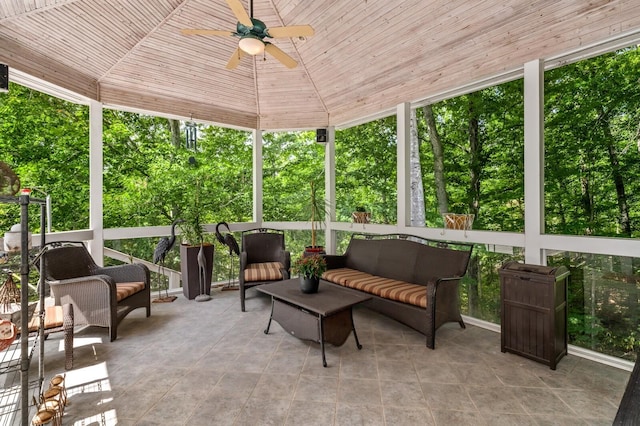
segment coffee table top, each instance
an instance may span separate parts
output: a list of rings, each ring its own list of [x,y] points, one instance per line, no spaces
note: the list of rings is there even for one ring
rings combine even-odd
[[[299,278],[296,278],[267,284],[256,287],[258,291],[270,295],[274,298],[287,302],[322,316],[327,316],[333,313],[340,311],[367,300],[371,299],[370,295],[352,290],[345,289],[338,287],[321,279],[318,292],[313,294],[306,294],[301,292]]]

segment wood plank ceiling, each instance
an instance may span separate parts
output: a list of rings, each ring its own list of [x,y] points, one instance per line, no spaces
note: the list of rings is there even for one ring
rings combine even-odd
[[[554,56],[640,29],[640,0],[628,0],[254,0],[254,16],[271,26],[311,24],[316,34],[305,39],[277,39],[272,42],[299,62],[299,67],[290,70],[270,56],[243,57],[235,71],[224,68],[238,41],[235,37],[185,36],[180,33],[181,28],[202,28],[235,30],[236,20],[225,0],[3,0],[0,4],[0,63],[111,106],[134,108],[246,128],[277,129],[313,128],[341,124],[393,109],[398,103],[421,100],[458,86],[519,67],[529,60]]]

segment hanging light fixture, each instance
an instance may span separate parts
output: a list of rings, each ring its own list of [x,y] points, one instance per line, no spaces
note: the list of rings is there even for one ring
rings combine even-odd
[[[248,34],[243,36],[239,42],[239,48],[250,55],[254,56],[260,54],[264,53],[265,46],[264,42],[256,36],[252,34]]]
[[[192,116],[190,121],[185,123],[185,131],[186,141],[185,148],[195,151],[197,150],[197,127],[195,122],[192,121]]]

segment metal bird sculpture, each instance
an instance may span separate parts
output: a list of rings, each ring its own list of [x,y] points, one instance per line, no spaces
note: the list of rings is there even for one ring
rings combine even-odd
[[[203,301],[207,301],[211,299],[210,295],[206,294],[205,290],[206,274],[206,258],[204,253],[202,241],[201,240],[200,248],[197,255],[197,260],[199,272],[199,288],[200,294],[195,297],[195,300],[199,302]]]
[[[231,262],[229,270],[229,282],[227,286],[223,287],[223,290],[228,289],[235,289],[238,287],[231,287],[231,277],[233,273],[233,254],[235,253],[236,257],[240,255],[240,251],[239,246],[236,240],[230,232],[230,228],[227,222],[219,222],[216,226],[215,231],[216,239],[222,244],[229,248],[230,263]],[[229,232],[224,235],[223,236],[219,229],[221,226],[225,226]]]
[[[177,219],[172,222],[171,227],[171,233],[170,237],[162,237],[158,243],[154,251],[153,258],[153,263],[160,264],[161,272],[160,276],[164,277],[164,267],[165,258],[168,252],[172,249],[175,244],[176,238],[175,231],[175,227],[180,223],[185,221],[181,219]],[[162,287],[165,287],[165,296],[168,297],[168,291],[166,286],[162,285],[159,285],[159,298],[160,296]],[[164,285],[164,278],[163,279],[163,283]]]

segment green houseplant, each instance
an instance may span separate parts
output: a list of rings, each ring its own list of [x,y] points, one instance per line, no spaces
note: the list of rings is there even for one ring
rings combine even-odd
[[[328,206],[324,198],[318,195],[318,188],[314,181],[310,181],[310,196],[308,206],[309,215],[311,224],[311,245],[305,248],[305,253],[324,253],[324,246],[318,245],[317,240],[316,232],[321,229],[329,212]]]
[[[201,199],[201,180],[197,178],[194,192],[191,200],[188,200],[181,213],[181,218],[185,221],[179,224],[182,240],[180,248],[182,284],[184,296],[188,299],[193,299],[202,294],[210,295],[211,284],[213,272],[213,264],[214,246],[210,243],[205,241],[205,230],[201,220],[206,208]],[[204,269],[204,282],[201,282],[201,273]]]
[[[352,214],[352,219],[354,223],[361,223],[365,224],[370,222],[371,214],[372,213],[368,212],[365,206],[357,206]]]
[[[318,290],[320,276],[326,271],[327,267],[326,261],[324,257],[318,254],[304,255],[304,254],[292,264],[292,272],[298,274],[300,278],[300,288],[303,293],[316,293]]]

